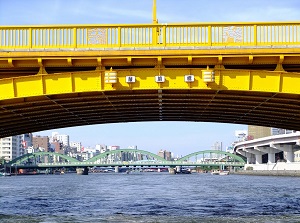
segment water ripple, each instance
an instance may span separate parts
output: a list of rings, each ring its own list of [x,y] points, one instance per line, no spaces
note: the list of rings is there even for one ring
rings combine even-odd
[[[300,216],[300,201],[299,178],[279,177],[262,177],[233,175],[225,176],[214,176],[207,174],[175,175],[160,173],[128,174],[115,174],[92,174],[88,176],[79,176],[75,174],[66,174],[62,176],[53,175],[25,176],[12,177],[8,180],[0,180],[0,222],[21,222],[57,223],[82,222],[195,222],[248,222],[282,223],[299,222]]]

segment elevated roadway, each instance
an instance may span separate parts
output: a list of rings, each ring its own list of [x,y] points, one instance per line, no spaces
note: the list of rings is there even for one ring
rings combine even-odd
[[[247,163],[252,165],[246,165],[245,168],[251,166],[252,168],[274,169],[275,166],[282,166],[282,170],[285,169],[291,168],[294,170],[300,170],[300,162],[294,162],[295,152],[300,150],[300,132],[296,132],[298,133],[285,134],[266,137],[247,141],[237,143],[234,147],[235,154],[239,154],[247,158]],[[283,153],[284,155],[283,160],[280,160],[278,156],[276,160],[276,154]],[[262,156],[267,155],[267,162],[263,163]]]
[[[0,26],[0,137],[63,127],[108,123],[150,121],[184,121],[215,122],[259,125],[300,130],[299,100],[300,68],[300,23],[296,22],[262,23],[238,23],[211,23],[104,25],[18,26]]]

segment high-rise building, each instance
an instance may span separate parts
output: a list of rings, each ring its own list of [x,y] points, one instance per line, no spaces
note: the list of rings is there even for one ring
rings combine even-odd
[[[164,158],[164,150],[159,150],[161,151],[158,151],[157,155],[163,158]]]
[[[62,143],[58,141],[54,141],[56,142],[52,142],[51,145],[51,146],[54,150],[54,152],[64,154],[64,151],[62,149]]]
[[[255,139],[271,136],[271,127],[258,126],[248,125],[248,139]]]
[[[58,141],[60,142],[65,146],[69,146],[70,145],[69,140],[69,135],[56,135]]]
[[[32,143],[33,137],[32,133],[25,133],[27,134],[22,134],[20,135],[21,139],[20,138],[21,142],[22,148],[20,155],[24,155],[28,149],[29,147],[30,149],[33,145]]]
[[[13,136],[2,138],[0,138],[0,157],[3,157],[5,160],[10,161],[16,158],[22,154],[23,147],[21,143],[21,136],[19,135],[15,136]]]
[[[172,153],[168,151],[164,150],[160,150],[157,155],[165,159],[166,160],[170,161],[172,158]]]
[[[33,136],[32,141],[32,142],[34,148],[39,148],[37,149],[43,150],[47,152],[49,151],[49,140],[48,136]]]
[[[56,136],[60,134],[57,132],[52,132],[51,136],[49,140],[50,143],[54,142],[58,140],[57,138],[58,137]]]
[[[165,151],[165,160],[171,161],[172,157],[172,155],[170,151]]]
[[[70,146],[72,147],[76,147],[77,148],[77,152],[81,152],[82,145],[81,142],[70,142]]]
[[[222,142],[215,142],[211,148],[212,150],[216,150],[221,151],[223,150],[222,146]]]

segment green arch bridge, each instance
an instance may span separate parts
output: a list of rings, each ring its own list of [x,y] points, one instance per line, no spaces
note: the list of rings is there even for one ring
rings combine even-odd
[[[34,168],[38,169],[72,167],[113,167],[117,166],[121,167],[124,166],[128,167],[161,166],[167,166],[171,167],[178,166],[210,166],[214,167],[218,166],[229,167],[243,167],[245,163],[244,159],[236,155],[226,152],[214,150],[205,150],[192,153],[174,161],[169,161],[157,155],[147,151],[132,149],[122,149],[105,152],[95,156],[87,161],[81,161],[69,156],[52,152],[41,152],[26,154],[15,159],[5,165],[14,168],[30,169]]]

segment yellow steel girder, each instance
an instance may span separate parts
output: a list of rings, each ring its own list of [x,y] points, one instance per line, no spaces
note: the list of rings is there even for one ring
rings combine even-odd
[[[176,89],[230,90],[252,91],[263,92],[282,93],[299,94],[300,74],[291,72],[275,71],[247,70],[237,70],[215,69],[215,81],[211,83],[206,83],[202,74],[201,69],[197,68],[191,69],[167,69],[154,68],[150,69],[139,69],[117,70],[117,83],[113,84],[106,84],[104,78],[104,70],[91,71],[87,72],[60,73],[56,74],[43,74],[32,76],[27,76],[12,78],[0,79],[0,100],[47,95],[63,94],[72,93],[111,91],[134,90],[172,89]],[[159,75],[166,77],[164,83],[157,83],[154,77]],[[126,83],[126,76],[135,76],[137,82],[133,83]],[[194,82],[187,83],[184,79],[185,75],[194,75]]]

